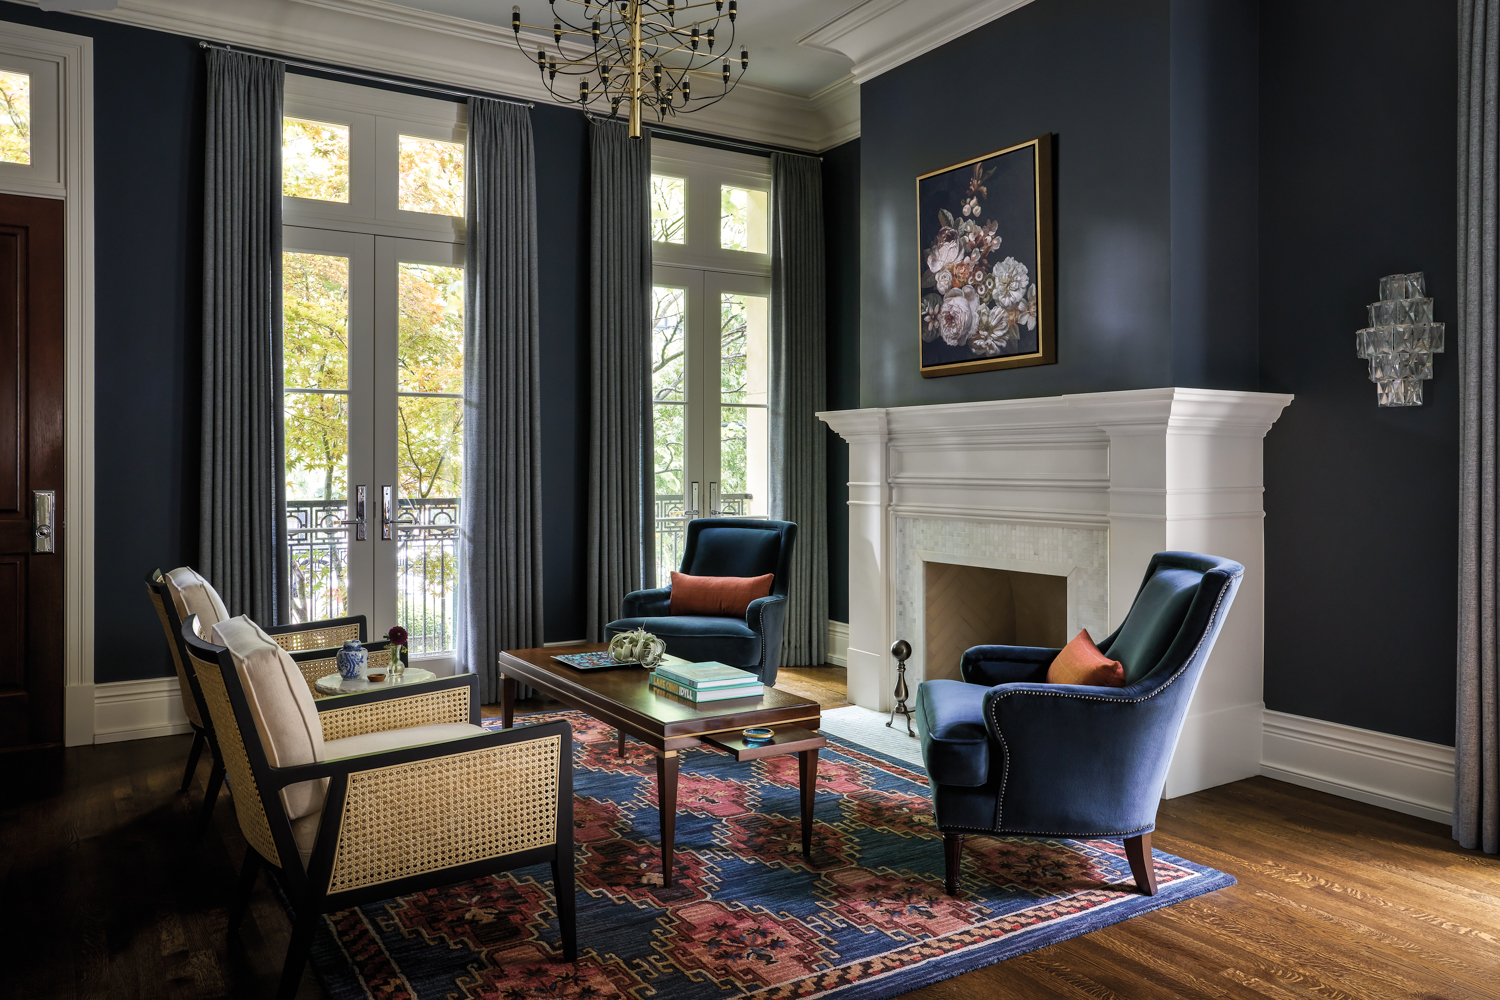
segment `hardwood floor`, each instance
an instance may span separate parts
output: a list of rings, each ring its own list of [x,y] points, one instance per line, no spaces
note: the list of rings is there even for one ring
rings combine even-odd
[[[1146,998],[1169,997],[1484,1000],[1500,997],[1500,859],[1458,849],[1444,826],[1266,779],[1256,778],[1162,803],[1156,847],[1231,872],[1240,882],[1232,887],[920,990],[912,998]],[[286,943],[289,924],[262,882],[243,929],[232,944],[225,941],[226,904],[243,848],[227,795],[219,804],[214,827],[197,843],[190,835],[207,765],[189,795],[176,792],[190,738],[174,737],[0,757],[0,998],[155,998],[264,997],[272,992]],[[308,972],[298,997],[323,996]]]

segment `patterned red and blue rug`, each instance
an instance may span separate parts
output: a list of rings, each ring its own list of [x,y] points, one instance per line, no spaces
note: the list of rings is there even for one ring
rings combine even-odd
[[[545,865],[330,914],[314,948],[313,967],[331,998],[427,998],[752,1000],[835,997],[839,1000],[881,1000],[1232,884],[1233,876],[1158,852],[1155,857],[1160,893],[1150,898],[1137,895],[1121,845],[1113,842],[972,837],[965,845],[963,897],[944,894],[942,841],[933,824],[924,773],[907,763],[832,737],[820,755],[813,858],[801,854],[797,757],[785,756],[742,764],[712,749],[688,751],[681,760],[675,885],[660,886],[654,759],[639,743],[627,759],[617,756],[613,730],[579,713],[565,712],[530,718],[566,718],[573,725],[579,962],[561,963],[549,868]]]

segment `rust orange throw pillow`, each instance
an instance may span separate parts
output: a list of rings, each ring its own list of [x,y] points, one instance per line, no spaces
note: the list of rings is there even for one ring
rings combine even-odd
[[[1125,683],[1124,668],[1119,661],[1112,660],[1101,653],[1085,628],[1064,647],[1048,668],[1046,679],[1047,683],[1122,687]]]
[[[734,617],[744,617],[749,605],[754,599],[770,596],[774,574],[769,574],[753,577],[717,577],[688,575],[673,571],[671,575],[670,611],[672,615],[700,615]]]

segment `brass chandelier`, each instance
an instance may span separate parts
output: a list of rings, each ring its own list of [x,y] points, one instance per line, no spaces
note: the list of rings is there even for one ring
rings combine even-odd
[[[586,107],[607,101],[611,118],[619,116],[622,104],[627,104],[631,138],[640,138],[643,109],[651,108],[661,121],[669,115],[700,110],[714,104],[735,88],[748,66],[748,50],[740,46],[738,74],[734,73],[729,53],[734,47],[738,0],[708,0],[680,5],[674,0],[559,0],[580,9],[583,23],[578,25],[558,11],[558,0],[548,0],[553,12],[554,53],[539,45],[535,59],[544,84],[557,100]],[[593,51],[570,59],[563,49],[564,36],[582,36],[590,40]],[[512,25],[518,47],[527,52],[520,33],[523,27],[543,33],[546,27],[522,24],[519,5],[512,8]],[[719,86],[708,92],[700,85],[694,94],[693,77],[717,78]],[[576,97],[567,86],[559,88],[558,76],[579,78]],[[718,36],[721,23],[727,16],[729,37],[726,43]]]

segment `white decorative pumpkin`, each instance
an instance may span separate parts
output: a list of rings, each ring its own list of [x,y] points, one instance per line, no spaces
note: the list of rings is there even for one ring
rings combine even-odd
[[[637,663],[648,668],[655,667],[660,661],[665,652],[665,642],[642,628],[616,635],[609,644],[608,651],[612,659],[621,663]]]

